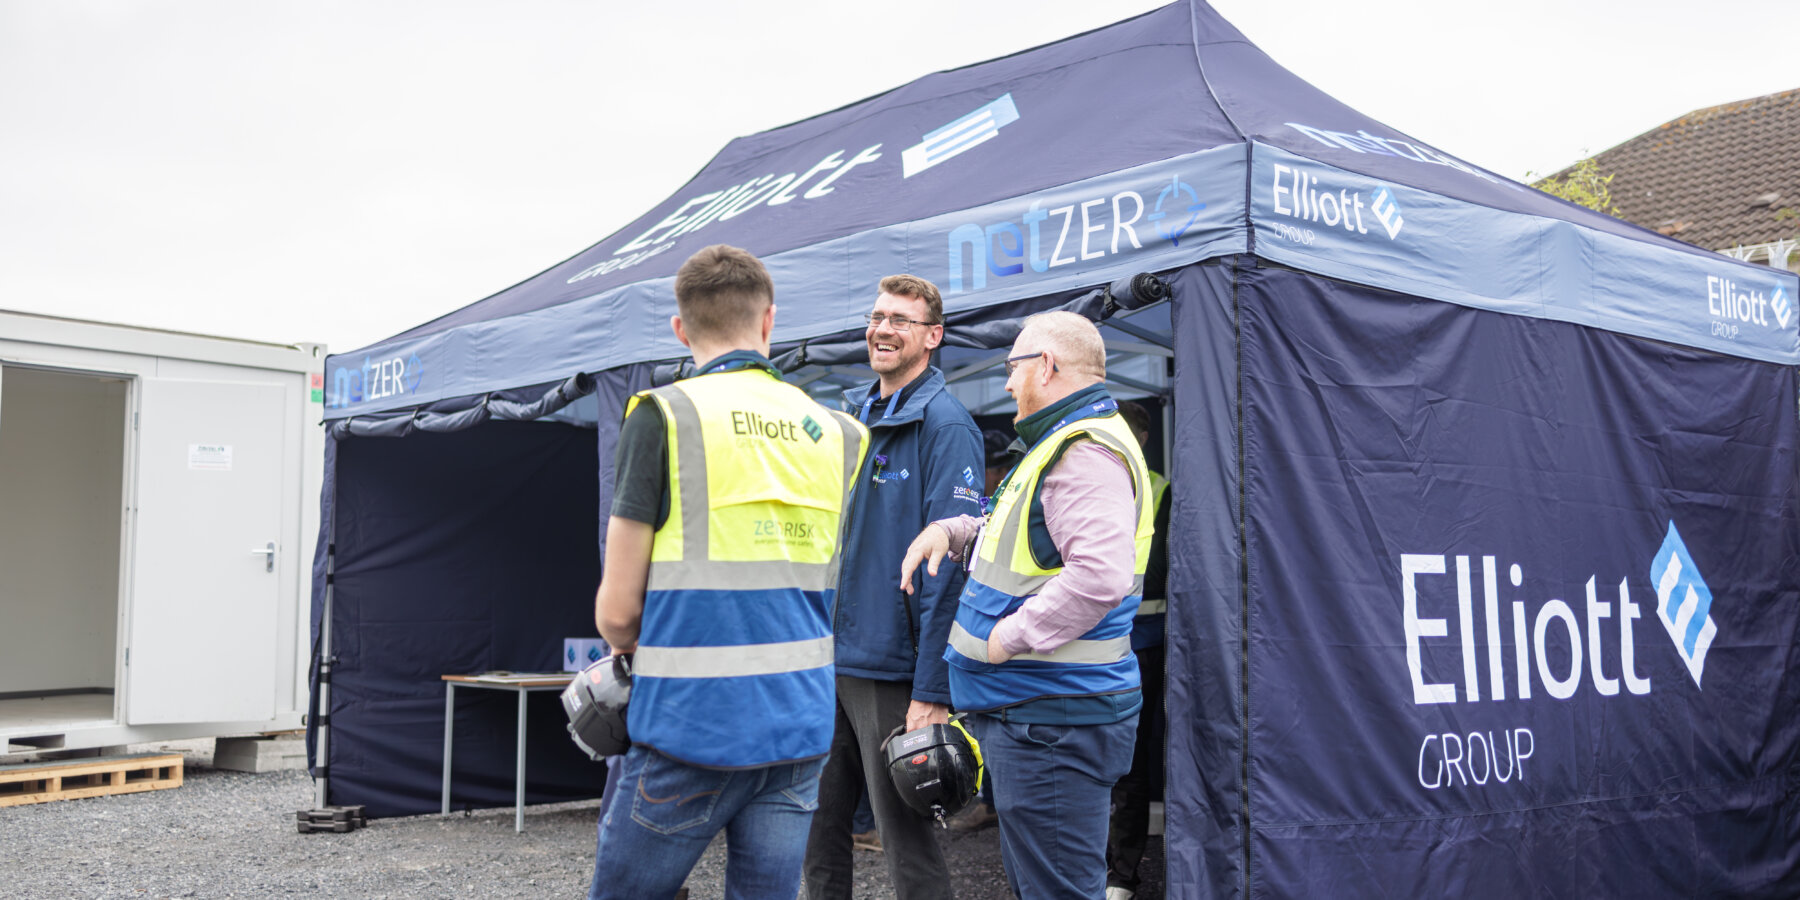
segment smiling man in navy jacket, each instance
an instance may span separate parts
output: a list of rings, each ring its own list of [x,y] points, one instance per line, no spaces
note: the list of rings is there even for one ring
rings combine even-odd
[[[884,277],[865,332],[870,362],[879,379],[846,393],[847,410],[868,426],[872,438],[849,509],[833,623],[836,636],[837,718],[831,754],[822,778],[806,856],[805,885],[809,900],[849,900],[852,890],[852,819],[860,794],[867,789],[898,900],[952,897],[946,865],[929,822],[901,802],[883,765],[881,745],[891,730],[947,722],[950,699],[944,649],[962,583],[962,573],[951,566],[910,596],[902,591],[896,575],[911,538],[929,522],[950,516],[979,515],[984,466],[982,435],[964,407],[947,390],[943,374],[928,362],[943,336],[942,300],[934,284],[909,274]]]

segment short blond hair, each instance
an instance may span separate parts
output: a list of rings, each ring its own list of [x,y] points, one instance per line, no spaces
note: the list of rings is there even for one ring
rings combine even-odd
[[[1040,349],[1047,349],[1055,354],[1061,369],[1099,381],[1104,380],[1106,352],[1103,340],[1096,325],[1081,315],[1065,311],[1053,311],[1031,315],[1026,320],[1020,335]]]

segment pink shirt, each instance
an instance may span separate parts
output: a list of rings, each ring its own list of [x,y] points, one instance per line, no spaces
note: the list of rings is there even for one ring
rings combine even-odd
[[[1046,584],[1042,591],[996,625],[993,633],[1008,654],[1050,652],[1089,631],[1129,593],[1134,580],[1136,507],[1130,476],[1124,461],[1096,442],[1083,440],[1070,447],[1044,478],[1042,497],[1047,528],[1063,559],[1063,569]],[[972,515],[937,521],[949,534],[951,554],[962,561],[984,519]]]

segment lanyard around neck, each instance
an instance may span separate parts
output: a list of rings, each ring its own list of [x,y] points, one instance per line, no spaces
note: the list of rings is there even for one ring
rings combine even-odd
[[[1118,409],[1118,403],[1114,398],[1109,397],[1101,401],[1083,406],[1065,416],[1044,432],[1043,438],[1047,438],[1071,422],[1086,418],[1100,416]],[[982,512],[985,516],[990,512],[994,499],[1000,495],[1023,461],[1023,456],[1016,461],[996,487],[994,494],[982,499]]]
[[[731,357],[713,361],[698,371],[695,377],[718,373],[751,368],[761,369],[775,377],[779,377],[771,365],[762,359],[742,357]]]
[[[1061,419],[1045,432],[1045,438],[1071,422],[1084,418],[1100,416],[1118,409],[1118,402],[1109,396],[1107,399],[1080,408]]]
[[[869,395],[865,400],[859,413],[859,421],[866,425],[868,421],[868,416],[874,403],[878,399],[876,395],[876,389],[872,388]],[[884,419],[893,415],[897,407],[901,394],[905,391],[904,387],[895,392],[890,399],[883,415]]]

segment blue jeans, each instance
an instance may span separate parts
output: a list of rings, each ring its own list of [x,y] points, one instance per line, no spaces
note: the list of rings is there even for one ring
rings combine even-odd
[[[673,897],[716,834],[726,830],[728,853],[725,890],[726,900],[793,900],[799,891],[805,847],[824,759],[741,770],[719,770],[688,766],[643,747],[632,747],[625,758],[616,795],[609,804],[600,827],[591,897],[595,900],[662,900]]]
[[[1130,769],[1138,715],[1104,725],[1057,725],[1012,723],[982,713],[968,717],[991,776],[999,821],[1003,865],[1013,894],[1027,900],[1058,898],[1091,900],[1105,893],[1107,866],[1105,855],[1112,786]]]
[[[604,762],[607,773],[598,811],[596,860],[598,857],[598,842],[603,839],[606,816],[619,791],[620,776],[625,764],[625,757],[620,755],[607,757]],[[597,865],[592,877],[588,897],[592,900],[601,896],[602,888],[602,879],[600,870]]]

